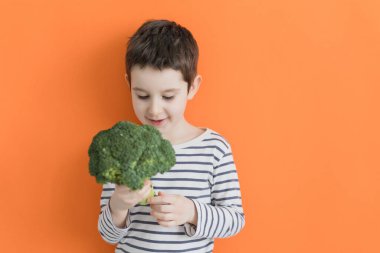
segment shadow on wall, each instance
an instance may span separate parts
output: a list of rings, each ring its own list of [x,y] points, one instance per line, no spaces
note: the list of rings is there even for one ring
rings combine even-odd
[[[83,96],[83,100],[87,102],[88,112],[91,115],[93,122],[103,124],[107,121],[106,129],[122,118],[127,118],[136,121],[131,104],[130,93],[128,84],[125,80],[125,61],[126,39],[123,35],[109,42],[101,48],[94,48],[91,55],[82,66],[78,66],[78,68],[85,67],[81,77],[81,82],[83,85],[81,92]]]
[[[119,120],[127,120],[136,121],[130,102],[128,87],[124,79],[124,66],[125,38],[119,38],[107,43],[102,49],[95,49],[89,58],[82,62],[83,66],[76,66],[83,69],[76,78],[84,86],[76,89],[80,92],[88,112],[84,121],[80,122],[78,128],[82,133],[79,139],[68,141],[62,156],[53,176],[51,207],[52,212],[50,217],[54,223],[56,236],[62,245],[75,246],[77,252],[87,252],[97,247],[98,252],[112,252],[114,247],[102,240],[97,228],[98,217],[100,210],[100,203],[101,185],[96,183],[95,178],[89,175],[88,158],[88,149],[94,135],[99,131],[110,127]]]

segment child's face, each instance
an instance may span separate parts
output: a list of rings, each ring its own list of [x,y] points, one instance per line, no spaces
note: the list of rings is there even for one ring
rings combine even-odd
[[[179,131],[186,126],[186,122],[184,118],[184,114],[187,102],[189,100],[195,95],[199,85],[192,86],[188,94],[187,89],[187,83],[183,80],[181,72],[168,68],[161,71],[148,66],[142,69],[138,66],[134,66],[131,70],[131,92],[133,108],[136,115],[142,124],[147,125],[151,125],[155,127],[160,131],[164,138],[169,138],[169,136],[173,136],[175,132]]]

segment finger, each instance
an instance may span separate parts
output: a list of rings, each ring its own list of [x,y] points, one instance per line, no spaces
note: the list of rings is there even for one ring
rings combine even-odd
[[[151,211],[151,215],[157,219],[157,220],[166,221],[170,221],[175,220],[174,215],[173,213],[164,213],[153,211]]]
[[[155,197],[151,197],[149,200],[149,204],[154,205],[165,205],[169,204],[169,203],[165,201],[163,197],[158,196],[154,196]]]
[[[159,195],[151,198],[149,203],[152,204],[162,204],[160,205],[167,204],[171,204],[175,203],[176,199],[176,195],[164,194],[161,193],[163,192],[159,192]]]
[[[156,211],[157,212],[166,213],[170,213],[174,211],[174,206],[170,204],[151,204],[150,206],[152,210]]]

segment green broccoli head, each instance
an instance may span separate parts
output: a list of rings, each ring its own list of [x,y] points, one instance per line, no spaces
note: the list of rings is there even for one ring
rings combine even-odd
[[[89,165],[91,175],[96,177],[96,181],[103,184],[109,182],[127,186],[133,190],[142,189],[145,180],[159,173],[163,173],[169,170],[176,162],[175,153],[170,142],[162,138],[160,132],[152,126],[146,125],[141,126],[127,121],[121,121],[116,124],[110,129],[104,130],[95,135],[89,148],[88,153],[90,158]]]

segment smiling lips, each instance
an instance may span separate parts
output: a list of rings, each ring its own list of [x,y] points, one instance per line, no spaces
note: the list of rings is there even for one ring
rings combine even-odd
[[[158,126],[162,125],[162,124],[165,119],[159,120],[154,120],[150,119],[151,123],[155,126]]]

